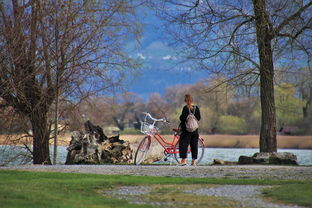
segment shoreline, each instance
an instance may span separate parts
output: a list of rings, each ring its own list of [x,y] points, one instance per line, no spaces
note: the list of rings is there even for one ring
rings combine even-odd
[[[259,135],[222,135],[217,134],[213,135],[201,135],[205,142],[205,147],[210,148],[259,148]],[[300,136],[291,136],[277,135],[277,145],[279,149],[308,149],[306,150],[312,149],[312,135]],[[25,144],[30,145],[32,144],[32,138],[23,136],[22,134],[14,134],[10,135],[0,135],[0,145],[21,145]],[[120,139],[127,141],[131,144],[135,144],[141,141],[144,135],[120,135]],[[71,133],[67,133],[59,136],[59,146],[68,146],[71,138]],[[169,142],[174,137],[171,135],[163,135],[163,138]],[[50,144],[53,145],[53,140],[51,140]]]

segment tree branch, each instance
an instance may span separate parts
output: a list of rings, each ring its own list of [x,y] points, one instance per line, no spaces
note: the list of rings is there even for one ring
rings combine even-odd
[[[312,17],[303,27],[294,34],[286,33],[277,33],[276,35],[280,37],[289,37],[289,38],[294,40],[301,34],[306,30],[310,29],[311,30],[312,30],[312,26],[308,25],[311,24],[312,20]]]
[[[239,28],[248,23],[254,20],[254,17],[252,17],[240,23],[236,26],[231,34],[230,41],[229,39],[229,43],[230,45],[233,40],[234,40],[235,34],[239,29]]]
[[[285,26],[289,24],[292,20],[296,19],[297,17],[301,15],[301,13],[305,11],[305,10],[311,6],[312,6],[312,1],[309,2],[309,3],[302,7],[296,12],[287,18],[278,26],[274,29],[274,34],[278,34],[283,30]]]

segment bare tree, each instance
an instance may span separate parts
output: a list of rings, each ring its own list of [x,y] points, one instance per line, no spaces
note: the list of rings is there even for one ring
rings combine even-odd
[[[33,136],[33,164],[51,163],[49,155],[49,144],[48,113],[57,93],[69,99],[73,99],[82,93],[88,93],[102,91],[113,86],[121,80],[119,74],[126,70],[138,66],[122,52],[123,43],[128,35],[139,33],[134,14],[134,8],[131,0],[86,1],[80,0],[76,1],[72,0],[31,0],[27,1],[9,0],[0,2],[0,97],[5,100],[7,106],[11,106],[19,113],[28,117],[32,126]]]
[[[154,114],[152,115],[154,115],[160,118],[161,117],[166,117],[167,111],[170,110],[166,107],[166,103],[163,99],[159,93],[152,93],[149,97],[149,99],[146,105],[148,105],[145,107],[149,110],[147,111]]]
[[[133,124],[137,122],[139,122],[139,120],[137,116],[139,112],[138,111],[142,109],[141,105],[143,104],[143,101],[137,94],[129,92],[125,92],[120,94],[119,94],[110,99],[110,108],[108,109],[110,112],[110,120],[114,121],[114,124],[122,131],[127,127],[126,124]]]
[[[311,48],[305,48],[305,43],[311,42],[312,14],[312,1],[290,0],[281,1],[267,0],[255,0],[251,1],[241,0],[198,0],[190,1],[168,0],[163,0],[160,2],[150,2],[160,16],[166,20],[169,32],[177,41],[177,46],[181,47],[185,60],[190,60],[193,65],[197,68],[209,70],[212,73],[221,74],[229,80],[242,80],[246,79],[252,83],[256,82],[260,76],[260,93],[262,114],[261,119],[260,142],[260,152],[277,152],[276,131],[276,121],[274,95],[274,63],[283,58],[287,59],[290,54],[295,54],[299,50],[304,51],[309,58],[311,53]],[[306,63],[308,58],[305,58]]]

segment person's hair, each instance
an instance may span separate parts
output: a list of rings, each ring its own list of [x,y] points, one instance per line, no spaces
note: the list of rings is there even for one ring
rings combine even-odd
[[[187,102],[187,100],[191,100],[189,101],[193,102],[193,99],[191,95],[190,94],[186,94],[185,97],[184,101]]]

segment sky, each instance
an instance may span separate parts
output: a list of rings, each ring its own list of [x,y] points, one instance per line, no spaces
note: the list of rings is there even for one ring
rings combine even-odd
[[[207,78],[207,72],[198,70],[191,70],[190,67],[185,66],[176,64],[181,60],[177,54],[177,50],[172,45],[173,41],[166,33],[162,27],[162,23],[160,19],[154,15],[153,11],[146,9],[140,13],[139,11],[140,19],[142,19],[143,26],[142,37],[138,43],[134,40],[129,41],[126,47],[126,52],[133,58],[139,58],[142,63],[142,68],[137,71],[137,73],[128,80],[126,86],[126,90],[137,94],[142,98],[147,99],[151,93],[155,93],[164,94],[166,87],[182,84],[192,84]]]

